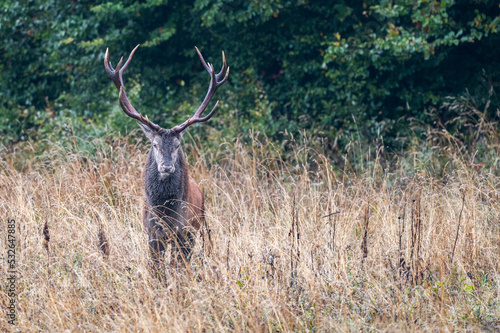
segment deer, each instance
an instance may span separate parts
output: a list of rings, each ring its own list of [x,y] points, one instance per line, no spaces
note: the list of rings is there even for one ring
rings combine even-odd
[[[210,76],[210,83],[205,98],[192,117],[168,130],[154,123],[146,116],[141,115],[132,105],[127,96],[123,80],[123,73],[128,66],[134,54],[140,45],[136,45],[122,67],[123,56],[114,69],[109,59],[109,53],[107,48],[104,59],[105,70],[118,90],[119,104],[126,115],[136,120],[145,135],[150,141],[151,145],[144,168],[143,174],[145,194],[143,212],[143,223],[148,236],[149,249],[153,260],[153,268],[158,270],[163,262],[166,248],[168,244],[172,244],[173,258],[185,263],[190,259],[195,240],[195,232],[205,225],[205,202],[204,194],[200,188],[190,176],[188,163],[181,147],[181,141],[186,130],[191,125],[208,121],[213,115],[219,104],[218,100],[206,116],[202,116],[212,99],[217,89],[227,81],[229,69],[222,51],[222,67],[219,73],[215,73],[213,65],[205,61],[200,51],[195,47],[202,64]]]

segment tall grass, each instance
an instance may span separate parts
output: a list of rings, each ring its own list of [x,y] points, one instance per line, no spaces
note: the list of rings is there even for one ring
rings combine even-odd
[[[352,165],[353,160],[363,160],[362,153],[355,159],[347,152],[342,167],[333,167],[328,157],[307,147],[307,142],[294,142],[285,162],[281,149],[264,140],[254,138],[221,145],[218,151],[204,152],[196,143],[187,148],[193,177],[205,191],[211,243],[199,236],[189,268],[172,267],[167,270],[165,282],[155,278],[148,268],[147,236],[141,222],[143,197],[142,171],[147,149],[143,144],[131,144],[125,139],[95,140],[93,154],[80,153],[76,148],[61,148],[56,145],[40,157],[25,150],[3,155],[0,178],[2,232],[5,236],[7,218],[16,219],[18,243],[18,321],[15,327],[0,319],[0,330],[28,332],[99,331],[169,332],[186,331],[366,331],[499,329],[500,183],[494,169],[477,168],[463,155],[449,154],[440,150],[439,157],[428,159],[416,152],[403,156],[394,163],[383,162],[376,150],[375,158],[367,156],[362,167]],[[6,238],[0,237],[1,273],[6,271]],[[7,296],[2,288],[0,304],[8,304]],[[436,164],[443,165],[438,175],[435,171]]]

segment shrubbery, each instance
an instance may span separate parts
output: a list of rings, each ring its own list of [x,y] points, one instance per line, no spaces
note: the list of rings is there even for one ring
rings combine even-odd
[[[449,97],[472,96],[476,108],[483,110],[488,102],[484,116],[498,121],[498,98],[495,93],[499,72],[499,7],[496,1],[337,1],[223,1],[90,1],[68,2],[35,0],[31,1],[1,1],[0,30],[0,69],[1,130],[4,144],[25,140],[38,140],[55,131],[64,137],[67,126],[82,130],[73,134],[98,136],[111,129],[125,132],[135,127],[135,123],[121,114],[117,101],[117,94],[103,67],[104,51],[109,48],[113,65],[137,44],[142,44],[125,75],[127,89],[136,108],[166,127],[183,121],[201,103],[209,81],[195,53],[194,46],[198,46],[207,60],[219,67],[221,59],[220,51],[225,50],[231,70],[229,82],[216,95],[224,102],[209,126],[199,127],[197,134],[229,139],[243,132],[255,130],[279,140],[285,131],[296,134],[303,130],[333,146],[336,140],[346,143],[355,131],[368,140],[399,148],[416,129],[411,122],[426,125],[444,124],[449,132],[460,130],[451,120],[460,115],[460,108],[442,107]]]

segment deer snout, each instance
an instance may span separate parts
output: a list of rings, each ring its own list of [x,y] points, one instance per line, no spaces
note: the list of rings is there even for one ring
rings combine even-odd
[[[175,171],[175,167],[173,165],[161,164],[159,169],[160,173],[164,173],[169,174],[173,173]]]

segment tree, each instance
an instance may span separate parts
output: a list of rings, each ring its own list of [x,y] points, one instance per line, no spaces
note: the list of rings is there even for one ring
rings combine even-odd
[[[495,1],[335,1],[245,1],[241,0],[145,1],[5,1],[1,2],[0,32],[1,47],[0,107],[5,115],[0,122],[0,130],[6,134],[4,141],[13,141],[44,136],[58,129],[62,136],[68,120],[79,135],[104,133],[109,127],[123,131],[135,127],[134,123],[122,115],[117,103],[117,93],[103,69],[104,52],[108,47],[114,64],[137,45],[142,44],[125,74],[127,91],[137,109],[159,123],[167,127],[183,121],[202,100],[207,88],[206,76],[194,50],[197,45],[208,61],[219,64],[221,50],[225,50],[231,72],[228,84],[217,95],[224,102],[211,122],[212,136],[231,137],[255,129],[277,139],[286,131],[294,133],[305,130],[317,137],[348,138],[350,132],[359,130],[370,138],[382,134],[389,139],[405,133],[408,127],[407,117],[415,117],[424,122],[431,122],[427,112],[432,108],[439,117],[452,117],[451,111],[439,108],[446,97],[461,94],[467,89],[482,95],[481,82],[488,79],[495,85],[497,77],[499,7]],[[211,129],[205,125],[197,129],[201,135]],[[499,101],[493,100],[491,110],[496,110]]]

